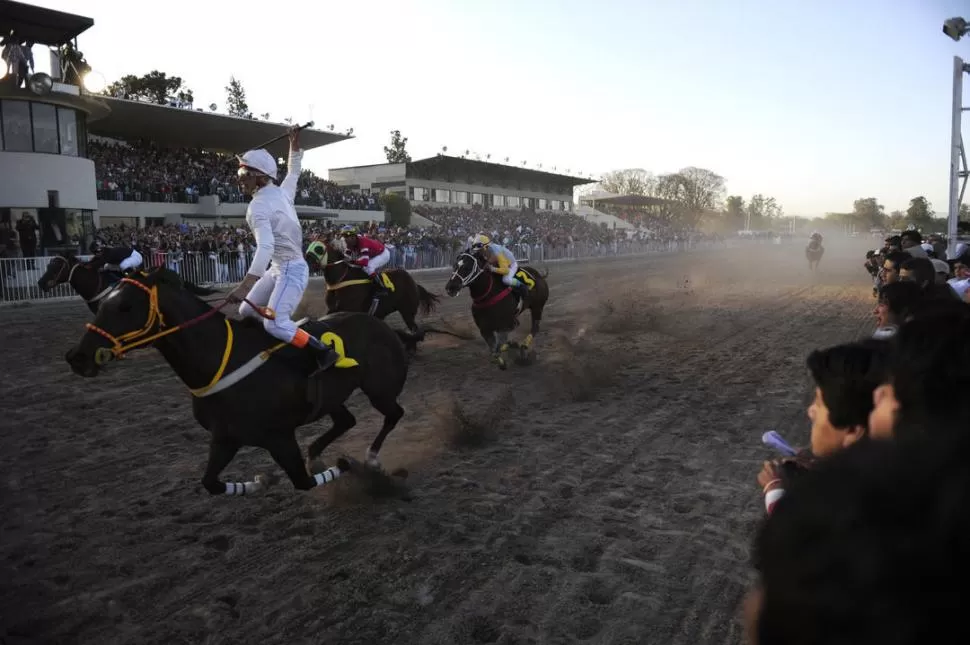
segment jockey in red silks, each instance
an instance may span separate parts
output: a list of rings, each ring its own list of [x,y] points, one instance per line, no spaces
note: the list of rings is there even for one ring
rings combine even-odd
[[[380,269],[390,261],[390,252],[381,241],[358,233],[353,227],[347,226],[340,232],[353,259],[354,263],[361,267],[374,280],[379,294],[383,294],[387,291],[380,278]]]

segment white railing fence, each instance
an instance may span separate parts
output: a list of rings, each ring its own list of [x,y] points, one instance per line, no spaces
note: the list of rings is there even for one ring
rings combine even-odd
[[[517,244],[512,249],[518,257],[533,263],[603,257],[722,248],[748,242],[729,240],[725,242],[695,241],[682,240],[677,242],[646,241],[623,241],[603,244],[584,242],[560,246]],[[143,268],[148,269],[165,266],[181,275],[183,279],[199,285],[222,287],[237,283],[244,277],[252,259],[252,252],[233,252],[215,253],[187,252],[164,253],[160,252],[143,253]],[[14,303],[39,302],[77,297],[70,285],[61,284],[48,291],[43,290],[38,283],[55,256],[27,258],[0,258],[0,306]],[[390,266],[412,270],[434,269],[451,266],[462,246],[420,248],[416,247],[393,247],[389,246],[392,257]],[[84,261],[91,256],[77,256]]]

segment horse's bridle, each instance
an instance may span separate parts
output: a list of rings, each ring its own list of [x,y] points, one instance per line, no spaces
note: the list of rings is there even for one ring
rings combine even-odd
[[[456,259],[456,268],[452,275],[451,279],[457,278],[461,283],[462,288],[466,287],[469,285],[483,273],[485,269],[479,262],[478,258],[473,254],[469,252],[461,252]],[[468,276],[462,277],[459,273],[458,267],[461,264],[457,261],[463,257],[467,257],[471,259],[474,267]]]
[[[70,265],[70,261],[62,255],[55,255],[51,260],[61,260],[63,263],[52,281],[56,284],[67,284],[73,287],[73,279],[74,271],[83,264],[79,261],[75,261],[74,266]],[[90,299],[84,299],[88,303],[96,303],[103,299],[114,289],[116,285],[110,285],[106,288],[102,290],[103,276],[98,272],[98,283],[96,289],[96,294]],[[63,283],[58,281],[64,270],[70,267],[68,277]]]

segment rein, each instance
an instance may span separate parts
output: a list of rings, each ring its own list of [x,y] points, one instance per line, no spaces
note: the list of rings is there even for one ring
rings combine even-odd
[[[61,260],[63,263],[52,281],[56,284],[61,284],[66,283],[77,291],[77,287],[73,284],[74,273],[76,269],[83,266],[90,268],[86,263],[82,263],[78,261],[72,266],[67,258],[57,254],[53,259]],[[102,289],[103,279],[103,275],[98,271],[98,280],[94,295],[90,298],[86,298],[82,295],[86,303],[96,303],[103,299],[116,286],[109,284],[106,288]],[[67,279],[62,282],[61,277],[64,270],[70,267]]]
[[[337,281],[333,284],[326,284],[326,291],[333,291],[345,288],[350,286],[372,284],[371,278],[352,279],[348,280],[345,279],[351,270],[351,266],[348,260],[345,258],[331,263],[326,264],[324,268],[324,276],[326,281],[326,267],[331,267],[340,264],[344,264],[344,269],[343,273]]]
[[[145,324],[141,329],[125,333],[116,337],[93,323],[86,323],[86,329],[100,335],[113,344],[108,350],[114,358],[119,358],[129,351],[200,323],[214,316],[226,304],[227,300],[198,316],[173,327],[166,328],[165,321],[158,304],[158,285],[150,287],[132,278],[122,278],[118,285],[131,284],[145,292],[149,299],[149,309]],[[215,380],[220,378],[228,359],[231,346],[232,330],[230,322],[227,318],[225,322],[229,333],[229,340],[221,368]],[[244,301],[252,307],[264,318],[272,318],[275,314],[268,308],[258,307],[245,298]],[[153,333],[156,326],[158,331]]]
[[[493,306],[502,300],[511,293],[511,288],[507,287],[494,294],[491,293],[494,286],[494,275],[488,271],[488,285],[483,294],[479,297],[472,296],[473,304],[473,308],[485,308]],[[468,253],[461,253],[459,257],[463,255],[474,259],[475,268],[465,277],[461,276],[456,268],[451,278],[457,278],[461,281],[462,287],[468,287],[478,279],[485,271],[476,257]]]

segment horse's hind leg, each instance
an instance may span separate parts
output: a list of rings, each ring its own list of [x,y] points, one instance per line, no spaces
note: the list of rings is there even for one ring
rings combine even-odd
[[[404,415],[404,411],[395,398],[390,396],[377,397],[368,395],[369,399],[374,407],[385,417],[380,431],[368,449],[365,457],[368,465],[376,468],[380,468],[379,453],[386,438]]]
[[[330,444],[356,425],[356,419],[345,405],[341,404],[329,413],[333,423],[330,429],[311,443],[307,450],[307,465],[318,457]]]

